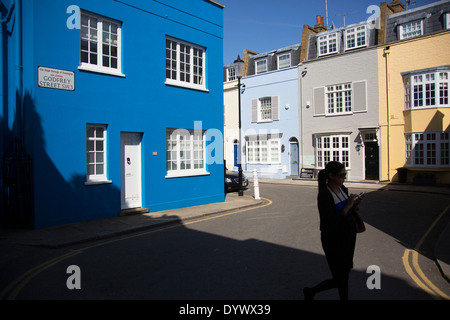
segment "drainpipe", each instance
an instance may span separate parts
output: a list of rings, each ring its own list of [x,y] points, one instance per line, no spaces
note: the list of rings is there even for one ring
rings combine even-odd
[[[301,144],[300,142],[301,156],[301,165],[299,169],[301,172],[301,170],[304,166],[304,141],[303,120],[303,101],[304,97],[303,90],[304,85],[303,84],[303,78],[306,76],[307,72],[307,67],[304,67],[302,63],[301,62],[298,66],[302,68],[299,75],[300,95],[299,101],[300,117],[300,138]]]
[[[6,15],[3,19],[0,19],[0,110],[4,111],[5,105],[4,107],[5,100],[4,95],[5,97],[5,86],[6,80],[5,80],[7,76],[4,71],[4,65],[6,64],[4,52],[4,48],[3,46],[5,37],[7,37],[5,30],[6,30],[6,25],[10,20],[12,16],[12,12],[14,11],[15,3],[13,3],[8,11]],[[6,53],[6,59],[8,56]],[[7,89],[6,92],[7,95]],[[7,121],[7,119],[4,120]]]
[[[386,92],[387,114],[387,134],[388,138],[387,142],[388,172],[388,181],[392,180],[391,179],[391,175],[390,172],[391,168],[390,157],[390,142],[391,138],[390,121],[390,113],[389,92],[389,70],[388,57],[390,52],[389,51],[390,47],[388,46],[383,49],[385,59],[386,69]]]
[[[18,111],[20,118],[19,131],[18,135],[23,144],[24,135],[23,111],[23,97],[24,99],[23,90],[23,36],[22,13],[22,0],[15,0],[16,12],[16,21],[15,23],[17,28],[16,47],[16,59],[15,63],[16,73],[16,90],[18,91],[19,105],[16,100],[16,106],[20,109],[16,111]]]

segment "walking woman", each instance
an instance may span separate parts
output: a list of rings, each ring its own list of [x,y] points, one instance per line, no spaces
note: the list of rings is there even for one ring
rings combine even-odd
[[[356,195],[353,194],[349,195],[348,190],[343,184],[346,177],[345,165],[334,161],[328,163],[325,168],[319,173],[318,182],[319,180],[318,207],[320,218],[321,242],[332,275],[332,279],[326,280],[311,288],[306,287],[303,289],[305,300],[312,300],[316,293],[334,288],[338,288],[340,300],[348,300],[348,280],[350,271],[353,267],[353,259],[356,240],[356,228],[352,215],[352,211],[357,210],[361,199],[355,200]]]

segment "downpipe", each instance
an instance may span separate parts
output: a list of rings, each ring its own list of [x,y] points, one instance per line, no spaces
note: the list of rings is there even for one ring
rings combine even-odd
[[[5,87],[7,84],[7,78],[6,80],[7,75],[4,70],[4,66],[8,64],[6,60],[8,58],[8,54],[5,55],[4,41],[7,41],[6,25],[10,20],[15,7],[15,2],[13,2],[5,17],[0,20],[0,79],[0,110],[3,112],[2,115],[4,118],[7,114],[5,111],[8,106],[6,104],[5,94],[7,95],[9,91]],[[4,121],[8,122],[8,119],[4,119]],[[3,132],[3,138],[6,138]]]

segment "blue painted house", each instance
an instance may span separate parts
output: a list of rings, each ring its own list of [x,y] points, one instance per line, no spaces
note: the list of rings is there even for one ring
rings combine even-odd
[[[242,95],[242,114],[243,164],[243,169],[249,176],[255,168],[260,177],[280,179],[290,176],[294,177],[300,175],[299,160],[299,81],[298,66],[300,55],[300,44],[295,45],[268,52],[248,56],[247,69],[247,76],[243,78],[242,82],[245,86]]]
[[[0,129],[2,220],[37,228],[111,217],[130,212],[157,211],[224,201],[223,133],[223,85],[222,81],[223,31],[223,5],[211,0],[120,0],[89,1],[85,0],[5,0],[0,3],[1,29]]]

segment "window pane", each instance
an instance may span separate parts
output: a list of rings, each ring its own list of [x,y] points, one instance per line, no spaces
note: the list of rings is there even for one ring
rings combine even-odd
[[[92,54],[90,55],[90,59],[89,63],[92,64],[97,65],[97,54]]]
[[[89,44],[89,49],[91,53],[96,53],[98,52],[97,48],[98,50],[98,46],[97,42],[92,42],[92,40]]]
[[[290,56],[291,55],[287,54],[279,57],[279,66],[280,70],[281,68],[290,67],[291,65]]]
[[[109,23],[105,21],[103,23],[103,31],[109,32],[110,28],[110,23]]]
[[[272,118],[272,109],[271,98],[264,98],[260,100],[260,114],[261,120],[271,120]]]
[[[95,137],[95,128],[91,127],[87,127],[87,137]]]
[[[116,58],[111,58],[111,68],[113,68],[117,69],[118,67],[118,59]]]
[[[114,46],[113,46],[110,48],[111,52],[111,56],[114,57],[118,57],[118,48]]]
[[[111,33],[117,35],[118,33],[118,25],[113,23],[111,25]]]
[[[90,27],[96,30],[97,30],[98,21],[99,20],[93,17],[88,18],[90,19]]]
[[[434,106],[435,104],[435,84],[433,83],[429,84],[426,84],[426,105],[429,106]]]
[[[110,55],[110,46],[105,44],[103,44],[103,55],[108,56]]]
[[[95,175],[95,165],[88,165],[87,168],[87,174],[90,175]]]
[[[347,48],[354,48],[355,46],[355,35],[353,34],[351,34],[347,36]]]
[[[84,39],[88,40],[89,38],[89,29],[86,27],[81,27],[81,38]]]
[[[89,49],[89,42],[86,40],[82,40],[81,43],[81,50],[86,51],[90,50]]]
[[[259,73],[266,72],[267,70],[267,60],[261,60],[263,61],[258,61],[257,64],[257,73]]]
[[[103,66],[106,67],[110,67],[109,62],[109,57],[107,56],[103,56]]]
[[[97,141],[96,144],[96,151],[103,151],[103,141]]]
[[[90,151],[94,151],[94,147],[95,145],[94,141],[88,141],[87,144],[87,150]]]
[[[81,17],[81,25],[84,26],[88,26],[89,22],[88,16],[84,14],[82,14]]]
[[[439,87],[440,105],[447,105],[448,103],[448,83],[441,83],[440,82]]]
[[[104,173],[104,168],[103,164],[98,164],[100,165],[96,165],[96,174],[99,175],[103,175]]]
[[[417,85],[413,87],[414,95],[414,106],[417,107],[423,106],[423,89],[422,85]]]
[[[87,155],[87,162],[90,163],[95,163],[95,153],[91,152],[88,152]]]
[[[102,152],[97,152],[96,155],[96,162],[99,163],[103,163],[104,161],[104,153]]]
[[[81,52],[81,62],[84,63],[89,63],[89,59],[88,54],[87,52]]]

